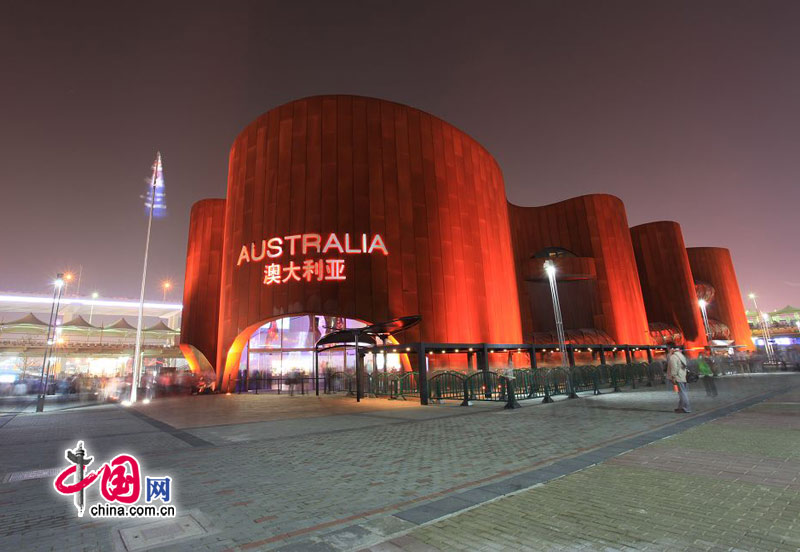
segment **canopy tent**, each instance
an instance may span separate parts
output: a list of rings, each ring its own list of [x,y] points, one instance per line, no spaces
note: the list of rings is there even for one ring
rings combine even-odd
[[[80,315],[75,315],[72,319],[60,325],[61,330],[70,333],[73,331],[84,332],[88,332],[92,330],[101,330],[101,327],[93,325],[88,322]]]
[[[770,316],[783,315],[800,315],[800,309],[787,304],[784,308],[780,309],[774,311],[769,313]]]
[[[110,325],[102,327],[104,332],[115,332],[122,333],[135,332],[136,328],[129,323],[127,321],[125,318],[121,318]]]
[[[181,331],[170,328],[163,320],[159,320],[158,322],[148,327],[143,329],[143,332],[172,334],[172,335],[181,333],[179,332]]]
[[[46,332],[49,326],[49,324],[37,318],[32,312],[20,318],[9,322],[4,322],[0,324],[0,328],[3,331],[8,331],[12,332],[21,330],[28,331],[42,331]]]

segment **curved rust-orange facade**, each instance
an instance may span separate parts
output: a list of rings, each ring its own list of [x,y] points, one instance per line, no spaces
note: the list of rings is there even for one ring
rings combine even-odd
[[[591,194],[540,207],[521,207],[509,203],[509,214],[516,266],[523,331],[526,336],[551,329],[543,324],[552,323],[552,306],[543,267],[551,252],[557,255],[554,260],[558,268],[557,279],[565,326],[567,330],[589,328],[604,331],[618,343],[649,344],[650,340],[647,321],[625,209],[621,199],[605,194]],[[569,269],[572,265],[585,267],[579,270]]]
[[[714,247],[695,247],[687,249],[688,257],[694,279],[711,285],[714,290],[713,298],[707,308],[709,318],[718,320],[727,326],[730,331],[732,340],[738,345],[742,345],[751,350],[754,348],[742,298],[729,249]]]
[[[694,281],[680,226],[677,222],[659,221],[641,225],[631,228],[631,234],[645,306],[649,322],[657,326],[663,324],[675,326],[681,330],[685,347],[704,347],[708,345]]]
[[[424,322],[404,339],[444,342],[521,342],[516,286],[503,178],[497,162],[480,144],[450,124],[416,109],[383,100],[350,96],[319,96],[287,103],[260,116],[235,139],[230,155],[223,255],[217,366],[225,366],[225,377],[235,378],[240,353],[249,334],[266,320],[291,314],[313,313],[376,322],[406,315],[421,314]],[[324,260],[322,281],[315,272],[307,279],[303,268],[300,282],[285,269]],[[328,261],[337,261],[336,273],[329,273]]]
[[[225,199],[205,199],[195,203],[191,209],[184,288],[180,343],[181,348],[193,370],[210,371],[216,362],[217,352],[217,340],[222,260],[223,234],[225,215]]]
[[[503,177],[497,162],[480,144],[450,124],[417,109],[384,100],[352,96],[317,96],[290,102],[262,115],[238,134],[230,151],[227,198],[200,201],[192,207],[187,255],[181,347],[194,369],[215,369],[219,386],[230,388],[242,370],[266,373],[279,365],[283,371],[298,370],[298,355],[308,355],[321,332],[367,322],[379,322],[406,315],[422,315],[422,324],[399,337],[402,342],[455,343],[540,343],[553,340],[554,318],[544,260],[554,261],[565,329],[571,341],[641,345],[651,343],[647,314],[662,334],[684,333],[690,344],[704,344],[702,328],[692,307],[695,281],[706,281],[718,292],[708,314],[729,326],[737,343],[752,345],[728,250],[705,248],[684,250],[680,228],[674,223],[654,223],[630,229],[622,200],[606,194],[587,195],[540,207],[518,207],[506,201]],[[326,366],[349,366],[346,352]]]

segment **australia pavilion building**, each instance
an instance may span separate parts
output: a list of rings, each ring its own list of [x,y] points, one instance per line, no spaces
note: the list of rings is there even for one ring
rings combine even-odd
[[[528,356],[511,360],[518,364],[560,362],[550,282],[543,263],[553,262],[570,361],[576,354],[597,358],[599,347],[614,354],[623,348],[674,343],[697,351],[713,343],[752,349],[752,340],[729,251],[714,247],[686,248],[678,222],[658,221],[630,228],[622,200],[605,194],[581,196],[545,206],[526,207],[507,203],[501,169],[490,153],[467,134],[432,115],[401,104],[358,96],[316,96],[286,103],[260,116],[240,133],[230,149],[227,198],[201,200],[191,208],[180,349],[195,369],[215,373],[219,388],[230,389],[243,372],[278,377],[291,372],[311,374],[315,367],[345,371],[355,366],[355,350],[346,347],[314,349],[320,338],[332,332],[419,314],[420,323],[387,341],[396,345],[389,355],[372,355],[372,369],[401,371],[413,366],[410,356],[429,356],[430,366],[468,367],[466,351],[488,349],[487,362],[505,365],[510,354]],[[708,333],[698,304],[701,299],[707,301]]]

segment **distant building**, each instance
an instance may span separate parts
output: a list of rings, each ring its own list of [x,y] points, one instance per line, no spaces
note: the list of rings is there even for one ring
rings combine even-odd
[[[63,297],[60,303],[57,335],[53,356],[53,373],[77,373],[112,376],[123,375],[131,370],[139,302],[121,299],[74,297]],[[0,292],[0,379],[18,378],[37,373],[41,370],[53,297]],[[163,302],[145,302],[144,314],[143,350],[146,365],[173,366],[184,361],[177,345],[182,305]]]

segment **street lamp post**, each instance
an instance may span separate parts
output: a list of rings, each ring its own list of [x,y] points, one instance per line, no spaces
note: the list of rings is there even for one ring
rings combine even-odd
[[[707,302],[703,298],[698,301],[701,311],[710,354],[713,356],[712,337],[709,323],[707,313]]]
[[[769,362],[773,362],[775,358],[774,350],[772,342],[771,337],[769,314],[765,312],[761,314],[762,316],[764,330],[765,346]]]
[[[63,291],[62,296],[64,297],[68,297],[68,288],[74,279],[74,275],[71,271],[66,271],[61,277],[63,287]]]
[[[93,323],[92,322],[94,303],[94,301],[99,297],[99,293],[94,291],[91,295],[92,300],[93,300],[90,306],[89,324]]]
[[[60,300],[65,286],[65,282],[62,273],[59,273],[54,283],[54,291],[48,328],[47,338],[40,379],[39,393],[37,397],[37,412],[43,412],[49,377],[49,363],[52,353],[52,349],[56,339],[56,330]]]
[[[568,364],[565,337],[556,280],[556,268],[554,263],[550,260],[544,262],[544,269],[548,277],[553,305],[556,328],[561,354],[562,366],[567,366]]]
[[[171,281],[167,280],[165,280],[162,284],[162,290],[163,292],[162,297],[162,301],[166,303],[166,296],[167,292],[171,289],[172,285]]]
[[[751,293],[747,296],[752,300],[755,310],[759,326],[762,331],[762,336],[764,340],[765,350],[769,363],[773,361],[774,355],[771,342],[770,341],[770,334],[768,326],[768,314],[759,312],[755,293]]]

